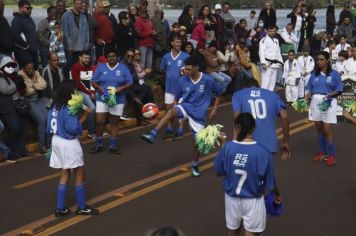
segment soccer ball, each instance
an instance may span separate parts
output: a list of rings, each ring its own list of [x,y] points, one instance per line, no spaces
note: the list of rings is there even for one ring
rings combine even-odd
[[[153,103],[148,103],[146,104],[142,107],[141,112],[144,118],[149,119],[154,119],[158,116],[159,112],[159,109],[157,105]]]

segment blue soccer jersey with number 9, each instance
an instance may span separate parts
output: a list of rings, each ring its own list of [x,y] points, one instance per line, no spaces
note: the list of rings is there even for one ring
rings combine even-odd
[[[281,99],[279,95],[269,90],[260,88],[252,87],[253,88],[248,88],[235,92],[232,99],[232,106],[234,112],[248,112],[252,114],[256,121],[256,128],[253,134],[253,138],[262,145],[266,147],[270,152],[277,152],[278,148],[278,143],[275,128],[277,118],[281,110],[286,108],[285,104]]]
[[[272,190],[275,188],[275,180],[272,156],[271,152],[255,142],[245,143],[244,142],[230,141],[223,146],[219,152],[215,160],[214,166],[216,174],[220,176],[224,176],[223,185],[226,194],[232,197],[251,198],[257,198],[261,197],[265,189]]]

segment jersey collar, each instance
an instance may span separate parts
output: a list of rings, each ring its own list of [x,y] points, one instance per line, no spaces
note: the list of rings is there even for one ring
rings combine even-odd
[[[200,78],[196,81],[195,81],[190,77],[189,77],[191,81],[193,84],[197,84],[201,81],[203,73],[202,72],[198,72],[200,73]]]
[[[178,53],[176,57],[174,57],[172,51],[171,52],[171,56],[173,60],[176,60],[179,56],[181,53],[181,51]]]
[[[236,140],[233,140],[234,143],[236,143],[244,145],[252,145],[258,143],[256,141],[250,142],[240,142]]]
[[[110,70],[114,70],[118,67],[119,63],[116,64],[115,67],[111,68],[107,62],[107,68]]]

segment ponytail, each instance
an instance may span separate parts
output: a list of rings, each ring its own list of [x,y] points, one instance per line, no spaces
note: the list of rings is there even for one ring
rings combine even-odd
[[[241,141],[246,138],[247,135],[253,132],[254,129],[256,125],[253,116],[249,113],[245,112],[247,113],[240,113],[238,117],[237,116],[234,122],[234,125],[239,128],[239,132],[237,136],[237,141]]]

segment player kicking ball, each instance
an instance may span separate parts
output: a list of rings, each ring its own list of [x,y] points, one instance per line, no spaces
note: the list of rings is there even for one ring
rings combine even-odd
[[[55,104],[48,114],[48,121],[47,132],[53,134],[52,145],[52,151],[50,159],[50,167],[61,170],[60,174],[60,178],[57,190],[57,206],[55,212],[55,216],[58,217],[69,215],[71,213],[70,209],[65,208],[65,198],[71,170],[73,170],[75,175],[75,186],[77,202],[78,207],[76,213],[78,215],[97,215],[99,211],[86,205],[85,199],[84,178],[85,174],[84,170],[83,153],[78,137],[83,132],[82,123],[86,121],[91,111],[89,108],[83,114],[80,119],[75,115],[70,115],[67,105],[76,89],[76,85],[74,81],[70,80],[62,83],[57,95],[57,99]]]
[[[208,117],[209,120],[215,117],[220,98],[222,91],[218,84],[208,75],[199,71],[199,58],[192,56],[185,60],[185,67],[186,75],[181,77],[179,80],[179,84],[176,90],[175,100],[177,101],[181,98],[182,99],[180,103],[169,110],[166,114],[159,122],[157,126],[148,133],[140,136],[145,141],[153,144],[157,137],[158,132],[171,120],[174,118],[187,118],[194,135],[205,127],[207,120],[207,114],[211,100],[214,94],[216,95],[215,101]],[[199,165],[199,152],[194,138],[194,156],[192,164],[192,175],[196,177],[200,176]]]
[[[266,215],[267,215],[264,196],[265,189],[273,193],[273,201],[277,204],[281,204],[281,198],[276,187],[273,163],[271,152],[262,146],[253,139],[253,132],[256,126],[255,121],[251,113],[240,113],[234,121],[234,130],[236,135],[233,140],[226,143],[219,152],[215,160],[214,166],[217,176],[224,176],[223,185],[225,193],[225,210],[226,224],[229,236],[239,236],[242,224],[245,230],[245,236],[262,235],[266,226]]]

